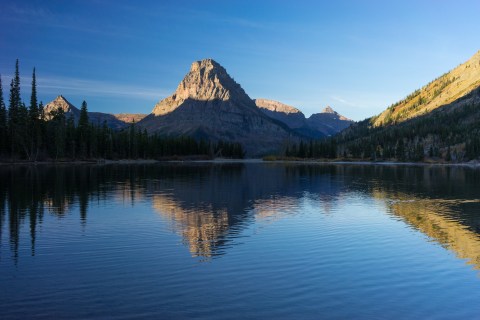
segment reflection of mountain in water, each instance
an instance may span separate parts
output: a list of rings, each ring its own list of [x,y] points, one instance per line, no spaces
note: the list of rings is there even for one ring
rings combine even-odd
[[[333,167],[312,167],[273,165],[213,164],[176,164],[160,165],[120,165],[100,166],[90,165],[68,166],[34,166],[0,167],[0,240],[5,230],[9,229],[11,249],[17,256],[21,225],[29,221],[32,253],[35,254],[35,239],[38,225],[46,212],[62,218],[78,205],[80,213],[80,223],[88,227],[87,222],[89,202],[104,203],[114,202],[135,205],[136,200],[151,201],[155,211],[162,215],[176,232],[181,235],[185,243],[190,249],[193,256],[209,257],[225,253],[225,246],[255,219],[277,217],[281,208],[294,207],[296,202],[304,195],[304,191],[326,195],[324,199],[334,199],[340,192],[341,185],[332,180],[337,169]]]
[[[210,208],[197,208],[189,210],[183,208],[167,196],[159,195],[154,195],[152,199],[154,209],[165,218],[173,230],[180,234],[185,243],[190,249],[192,256],[209,257],[213,256],[221,244],[221,239],[227,234],[229,227],[229,219],[226,211],[214,211]]]
[[[453,218],[458,210],[458,205],[465,204],[476,204],[479,209],[479,201],[448,201],[433,199],[410,199],[405,201],[400,200],[392,203],[390,207],[393,213],[415,228],[422,232],[456,254],[459,258],[468,260],[475,268],[480,270],[480,235],[459,222]]]
[[[480,171],[470,168],[446,167],[377,167],[374,176],[381,176],[383,180],[376,180],[371,189],[372,196],[378,199],[385,200],[389,209],[395,216],[399,217],[409,225],[423,233],[444,247],[453,252],[461,259],[465,259],[476,269],[480,269],[480,200],[478,196]]]
[[[333,199],[332,195],[339,194],[338,185],[329,183],[332,168],[316,167],[316,173],[306,179],[304,170],[300,166],[287,167],[280,165],[253,165],[232,164],[228,165],[206,165],[194,167],[196,179],[187,179],[182,174],[158,181],[154,187],[147,189],[152,195],[152,204],[156,212],[160,214],[170,225],[173,230],[182,236],[184,242],[189,248],[193,256],[199,256],[207,258],[225,253],[224,247],[248,224],[254,219],[261,220],[276,218],[296,207],[299,200],[303,195],[303,188],[299,185],[308,185],[308,189],[331,195],[328,199]],[[183,167],[188,172],[192,167]]]
[[[12,251],[17,256],[20,237],[30,237],[32,250],[35,255],[35,238],[38,224],[42,221],[46,212],[61,218],[69,214],[70,208],[78,206],[80,211],[79,222],[88,228],[87,218],[91,200],[97,203],[121,202],[134,206],[137,200],[150,201],[154,209],[182,239],[193,255],[207,258],[223,254],[244,229],[254,221],[265,220],[271,221],[294,212],[303,198],[307,197],[324,212],[328,213],[338,200],[353,193],[375,198],[386,202],[392,213],[400,217],[409,225],[421,231],[447,248],[479,267],[480,203],[474,201],[478,196],[480,172],[469,168],[354,165],[243,164],[176,164],[156,165],[67,166],[23,167],[0,167],[0,242],[7,231]],[[29,223],[29,235],[20,235],[21,226]]]

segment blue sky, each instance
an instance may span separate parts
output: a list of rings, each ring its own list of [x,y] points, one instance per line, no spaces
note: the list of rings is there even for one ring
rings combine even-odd
[[[46,103],[61,94],[78,106],[86,99],[90,111],[149,113],[157,102],[174,91],[193,61],[211,57],[221,64],[252,98],[269,98],[295,106],[308,115],[320,111],[327,105],[356,121],[377,114],[394,102],[468,59],[480,48],[480,0],[352,1],[129,1],[74,0],[66,1],[0,1],[0,70],[6,99],[16,57],[20,60],[22,96],[28,103],[32,68],[36,67],[40,100]]]

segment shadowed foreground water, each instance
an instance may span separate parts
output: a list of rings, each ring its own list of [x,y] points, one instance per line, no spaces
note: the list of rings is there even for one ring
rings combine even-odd
[[[220,319],[253,318],[297,319],[340,318],[419,318],[444,319],[477,318],[480,313],[480,171],[472,168],[449,167],[349,165],[242,164],[159,164],[154,165],[58,166],[0,166],[0,319],[20,318],[37,319],[113,318]]]

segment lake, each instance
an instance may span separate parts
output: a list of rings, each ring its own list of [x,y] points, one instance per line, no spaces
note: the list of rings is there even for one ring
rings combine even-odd
[[[480,170],[468,167],[387,165],[246,163],[174,163],[168,164],[128,165],[0,166],[0,319],[102,319],[106,318],[199,319],[346,319],[472,319],[480,316]]]

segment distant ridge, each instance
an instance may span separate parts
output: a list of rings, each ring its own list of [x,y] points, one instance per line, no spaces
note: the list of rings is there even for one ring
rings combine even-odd
[[[59,95],[52,101],[44,106],[43,112],[47,120],[51,120],[51,112],[53,112],[62,109],[68,119],[71,114],[77,124],[80,117],[80,110],[71,103],[63,96]],[[108,127],[115,129],[121,129],[127,126],[125,122],[118,119],[112,114],[97,112],[88,112],[89,121],[97,125],[102,125],[105,121]]]
[[[128,123],[137,123],[147,116],[147,114],[143,114],[125,113],[122,113],[118,114],[113,114],[117,119],[123,122]]]
[[[277,101],[266,99],[256,99],[255,102],[258,108],[268,116],[274,119],[282,122],[301,135],[311,138],[319,138],[334,135],[351,125],[353,121],[339,114],[329,106],[328,106],[319,113],[313,114],[308,118],[298,109],[292,106],[287,105]]]

